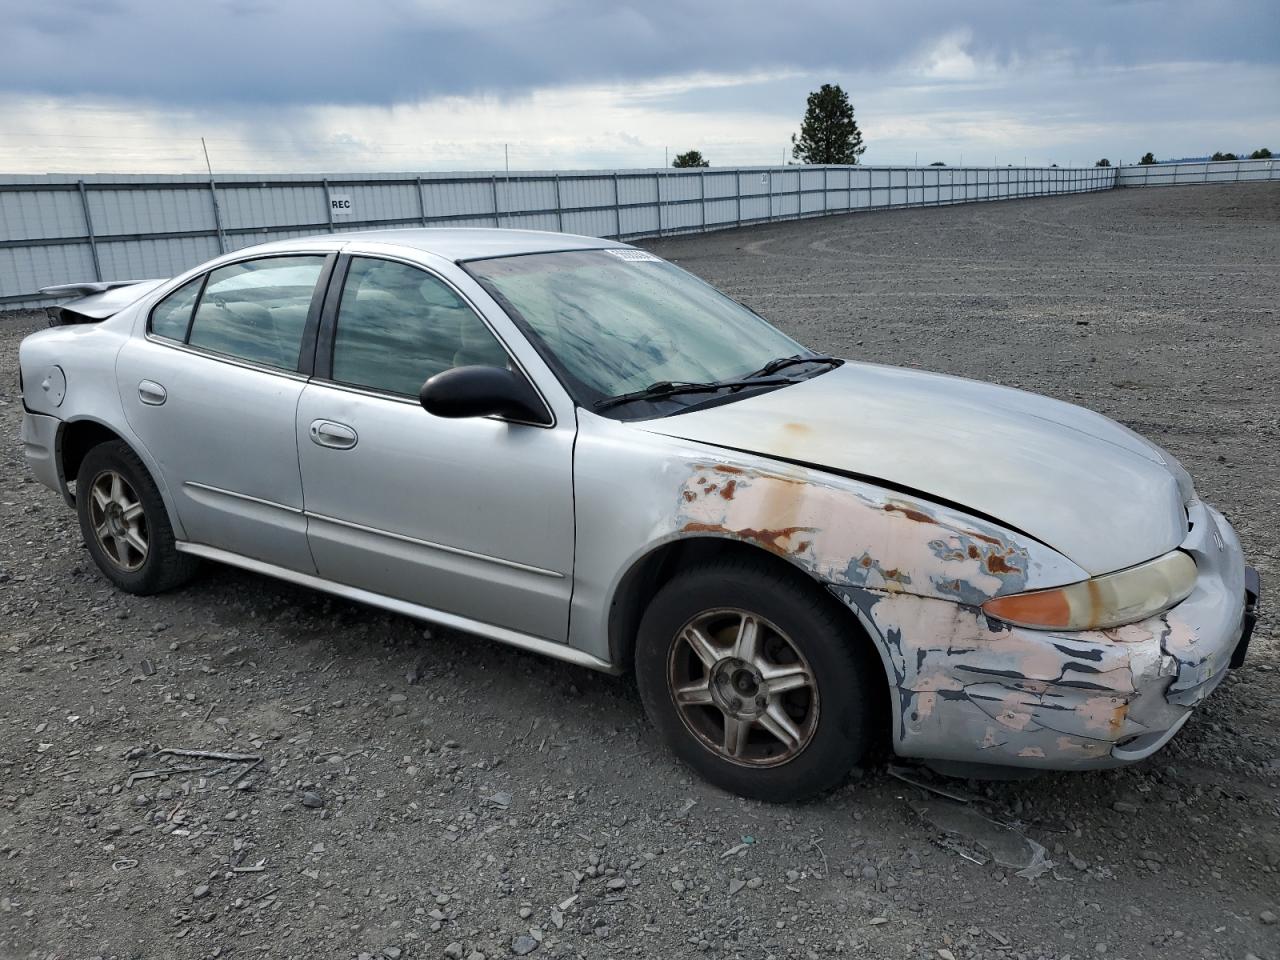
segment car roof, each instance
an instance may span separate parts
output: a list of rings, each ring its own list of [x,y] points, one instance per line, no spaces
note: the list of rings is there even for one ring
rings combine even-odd
[[[458,261],[544,252],[625,247],[629,245],[616,241],[577,235],[544,231],[494,228],[462,228],[432,227],[359,231],[319,235],[272,242],[255,247],[253,251],[275,251],[295,249],[337,249],[352,241],[396,245],[436,255],[449,260]],[[249,250],[239,250],[241,256]]]

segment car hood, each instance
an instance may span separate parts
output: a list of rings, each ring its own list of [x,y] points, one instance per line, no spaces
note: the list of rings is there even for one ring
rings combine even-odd
[[[1186,534],[1185,502],[1194,496],[1190,479],[1177,461],[1129,429],[1084,408],[1014,389],[949,376],[849,361],[837,369],[790,386],[733,402],[636,425],[650,432],[849,473],[928,498],[959,505],[1037,538],[1095,576],[1139,563],[1176,548]]]

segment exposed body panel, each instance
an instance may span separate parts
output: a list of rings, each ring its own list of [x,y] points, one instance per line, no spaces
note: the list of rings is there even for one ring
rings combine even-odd
[[[888,657],[895,694],[895,747],[901,755],[992,764],[1048,767],[1103,767],[1136,761],[1160,748],[1223,678],[1244,624],[1244,562],[1238,538],[1221,514],[1196,501],[1192,506],[1194,525],[1182,547],[1195,558],[1200,573],[1192,596],[1162,615],[1114,629],[1063,633],[1021,629],[990,620],[975,607],[871,589],[832,588],[864,620]]]
[[[1000,519],[1063,552],[1092,575],[1138,564],[1177,546],[1186,531],[1182,504],[1191,492],[1183,470],[1151,444],[1121,426],[1088,410],[1020,391],[953,377],[861,363],[851,363],[797,385],[721,406],[646,423],[645,428],[668,435],[823,465],[920,491]]]
[[[955,601],[1060,585],[1085,579],[1086,574],[1075,564],[1040,543],[978,519],[866,483],[808,468],[659,435],[584,412],[580,414],[575,470],[579,541],[573,627],[574,643],[592,644],[592,652],[602,655],[609,601],[628,569],[657,545],[684,538],[722,538],[745,541],[792,562],[823,582],[875,587]]]

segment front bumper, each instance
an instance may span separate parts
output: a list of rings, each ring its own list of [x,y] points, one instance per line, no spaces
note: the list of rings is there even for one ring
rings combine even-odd
[[[20,436],[26,461],[35,478],[48,487],[62,493],[63,487],[58,465],[57,448],[58,431],[62,421],[55,417],[25,411],[22,422]]]
[[[1191,596],[1160,616],[1110,630],[1056,633],[1013,627],[990,619],[976,607],[909,595],[836,590],[879,635],[881,650],[892,669],[896,688],[895,742],[900,755],[968,764],[1074,769],[1116,766],[1147,758],[1171,739],[1244,651],[1256,615],[1257,579],[1246,567],[1236,532],[1219,512],[1199,501],[1188,504],[1191,528],[1181,547],[1197,561],[1198,579]]]

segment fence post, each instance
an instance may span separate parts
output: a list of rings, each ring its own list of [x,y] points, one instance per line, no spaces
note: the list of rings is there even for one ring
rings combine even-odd
[[[658,230],[658,235],[660,239],[663,235],[663,200],[661,186],[663,179],[663,175],[655,173],[654,177],[655,181],[655,190],[657,198]]]
[[[491,176],[491,185],[492,201],[494,209],[495,227],[500,228],[501,224],[496,174]]]
[[[219,247],[219,252],[223,254],[227,252],[225,237],[220,215],[220,208],[215,180],[211,172],[209,181],[212,203],[212,207],[216,231]]]
[[[803,216],[802,203],[802,192],[803,170],[803,164],[797,168],[797,185],[796,189],[797,211],[796,217],[799,219]]]
[[[329,182],[326,177],[322,182],[325,195],[325,204],[327,216],[328,230],[330,233],[334,233],[333,206],[329,191]]]
[[[736,225],[739,229],[742,224],[742,215],[741,170],[735,170],[736,220]]]
[[[621,209],[619,183],[619,174],[615,171],[612,176],[613,180],[614,198],[615,228],[616,227],[615,239],[621,240],[622,236],[621,225]]]
[[[708,227],[707,220],[706,195],[706,182],[705,184],[706,173],[705,168],[700,171],[700,205],[702,232],[706,232]]]
[[[419,208],[421,225],[425,228],[428,224],[425,197],[423,189],[423,181],[421,176],[415,177],[415,183]]]
[[[92,220],[91,210],[87,197],[87,190],[84,180],[80,179],[78,185],[82,207],[94,270],[96,280],[101,281],[103,278]]]
[[[554,185],[557,223],[557,230],[563,233],[563,213],[561,197],[560,175],[557,172],[554,176]]]

